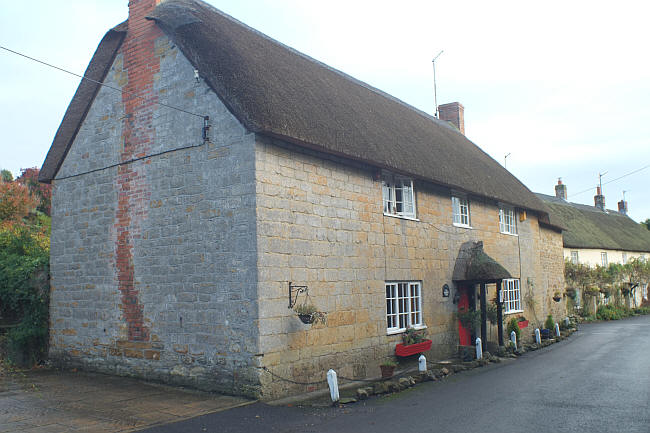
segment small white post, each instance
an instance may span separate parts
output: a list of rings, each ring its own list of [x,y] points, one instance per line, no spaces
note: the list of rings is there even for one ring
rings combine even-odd
[[[419,372],[423,373],[427,371],[427,367],[426,358],[424,355],[420,355],[420,356],[418,359],[418,364]]]
[[[482,343],[480,338],[476,338],[476,356],[477,360],[482,359]]]
[[[334,403],[339,401],[339,391],[337,377],[337,373],[331,368],[327,373],[327,381],[329,386],[331,398]]]
[[[555,323],[555,332],[557,337],[560,337],[560,331],[559,324],[557,323]]]
[[[517,350],[517,339],[515,331],[511,331],[510,338],[511,341],[513,345],[515,350]]]
[[[539,328],[536,328],[535,331],[535,339],[537,344],[541,344],[541,336]]]
[[[570,326],[570,321],[569,317],[565,317],[564,321],[567,328]]]

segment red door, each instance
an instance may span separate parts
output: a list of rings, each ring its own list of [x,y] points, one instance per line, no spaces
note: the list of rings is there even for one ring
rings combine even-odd
[[[460,299],[458,303],[458,309],[459,313],[469,311],[470,306],[469,300],[468,291],[466,287],[460,287]],[[459,342],[461,346],[471,346],[471,330],[461,325],[460,320],[458,321],[459,337]]]

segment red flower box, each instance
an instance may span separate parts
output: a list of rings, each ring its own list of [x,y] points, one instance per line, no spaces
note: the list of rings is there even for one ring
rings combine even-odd
[[[396,356],[404,357],[424,352],[430,349],[432,345],[432,340],[426,340],[420,343],[410,345],[398,344],[396,346],[395,352]]]
[[[529,321],[527,320],[523,321],[519,321],[518,324],[519,328],[522,329],[528,327],[529,323]]]

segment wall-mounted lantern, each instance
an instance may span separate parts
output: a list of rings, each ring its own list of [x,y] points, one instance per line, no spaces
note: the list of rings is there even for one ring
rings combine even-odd
[[[450,289],[448,284],[444,284],[442,288],[442,296],[446,298],[450,296]]]

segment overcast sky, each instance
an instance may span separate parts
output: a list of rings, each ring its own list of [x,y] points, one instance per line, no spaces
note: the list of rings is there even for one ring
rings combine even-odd
[[[644,2],[553,1],[539,2],[505,1],[496,2],[426,1],[396,2],[392,1],[208,0],[214,6],[275,39],[366,82],[426,112],[434,113],[432,58],[441,50],[445,50],[436,62],[438,103],[460,101],[465,107],[465,135],[502,164],[507,153],[507,168],[533,191],[552,195],[559,176],[568,187],[570,201],[592,204],[599,173],[608,172],[603,178],[607,207],[615,209],[625,190],[631,217],[638,221],[650,218],[650,167],[618,180],[614,180],[650,164],[650,58],[647,45],[650,40],[649,11]],[[0,45],[82,74],[105,31],[127,18],[128,0],[104,0],[28,1],[0,0]],[[40,166],[78,83],[79,79],[0,50],[0,166],[18,174],[21,168]]]

